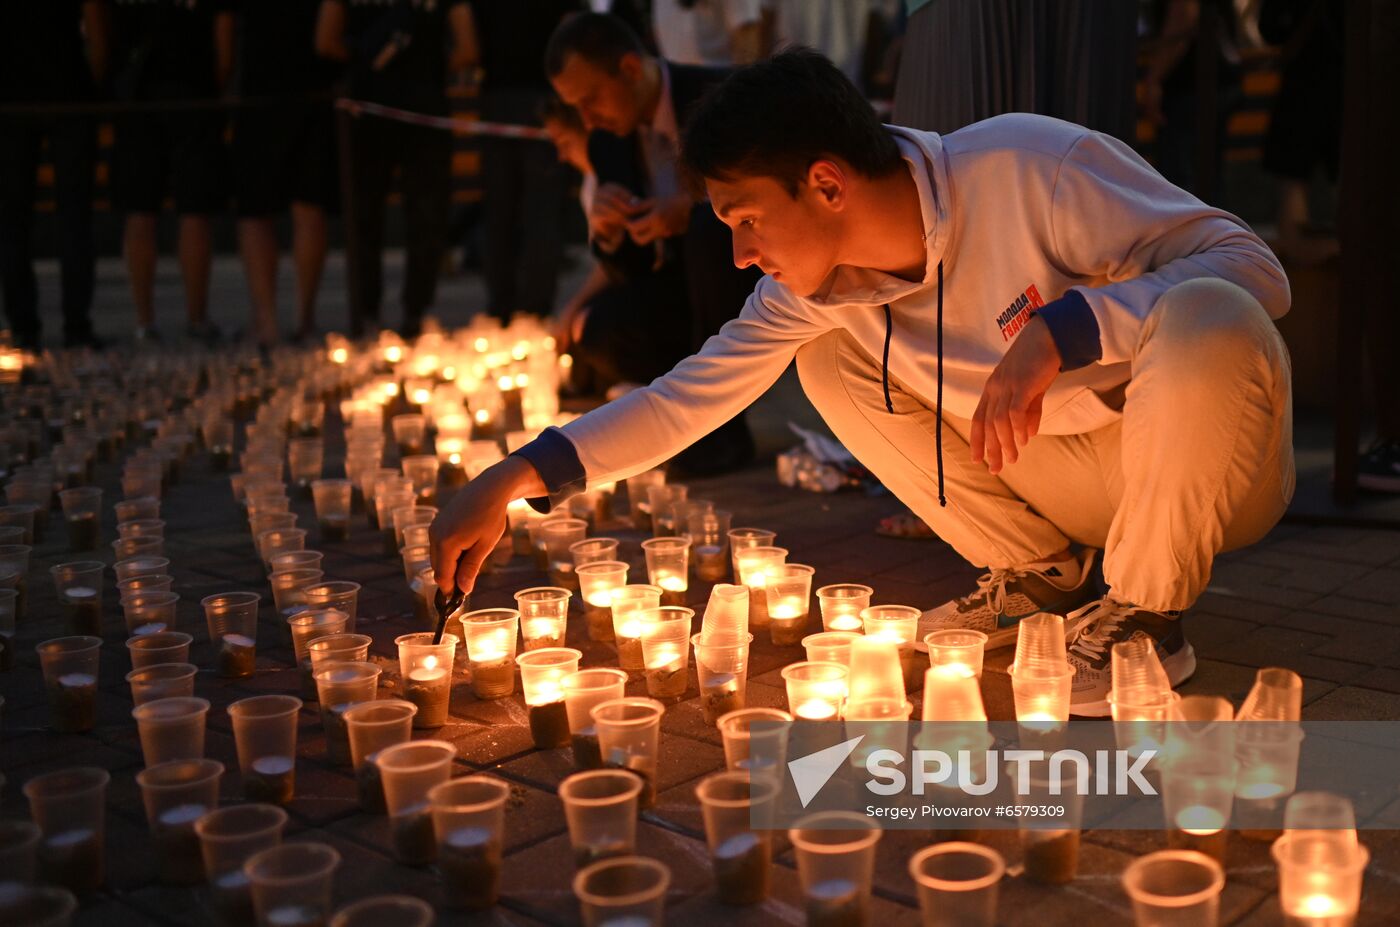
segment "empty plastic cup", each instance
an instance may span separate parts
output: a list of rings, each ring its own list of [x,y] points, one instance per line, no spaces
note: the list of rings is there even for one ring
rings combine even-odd
[[[27,885],[17,881],[0,882],[0,924],[28,927],[68,927],[77,908],[77,901],[72,892],[60,887]]]
[[[299,698],[283,695],[263,695],[241,699],[230,704],[227,710],[231,719],[243,783],[244,796],[251,801],[284,804],[292,798],[295,788],[297,721],[302,702]]]
[[[817,662],[834,662],[849,666],[852,642],[862,635],[851,631],[825,631],[805,636],[802,641],[808,661]]]
[[[446,781],[435,786],[427,793],[437,844],[437,867],[442,879],[445,903],[450,907],[469,910],[490,909],[497,901],[503,851],[505,801],[510,797],[511,785],[495,776],[473,775]]]
[[[999,885],[1005,871],[1004,860],[996,850],[979,844],[953,841],[924,848],[910,859],[909,872],[917,885],[922,927],[993,927],[996,921]]]

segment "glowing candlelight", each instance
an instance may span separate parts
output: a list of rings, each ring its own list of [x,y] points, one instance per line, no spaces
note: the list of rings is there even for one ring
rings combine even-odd
[[[1225,827],[1225,816],[1220,810],[1204,805],[1191,805],[1183,808],[1177,813],[1176,825],[1183,833],[1194,836],[1208,836],[1220,832]]]
[[[829,702],[816,698],[807,700],[798,706],[795,711],[796,716],[808,720],[828,720],[834,718],[837,712],[836,706]]]
[[[801,617],[804,611],[799,601],[789,597],[769,609],[770,617],[776,620],[793,619]]]
[[[612,598],[613,590],[608,588],[591,591],[586,598],[587,603],[592,606],[599,608],[610,608],[612,604]]]
[[[687,579],[683,576],[670,574],[656,576],[655,584],[660,586],[664,591],[675,592],[687,591]]]
[[[856,614],[840,614],[832,617],[829,621],[827,625],[828,630],[860,632],[864,624]]]
[[[1027,729],[1039,731],[1052,731],[1060,728],[1063,722],[1053,712],[1042,710],[1032,710],[1018,716],[1018,723]]]
[[[330,359],[334,364],[342,365],[346,363],[348,359],[348,350],[343,347],[336,347],[330,353]]]
[[[558,624],[552,619],[540,618],[528,620],[524,627],[524,635],[527,640],[532,640],[537,638],[554,636]]]

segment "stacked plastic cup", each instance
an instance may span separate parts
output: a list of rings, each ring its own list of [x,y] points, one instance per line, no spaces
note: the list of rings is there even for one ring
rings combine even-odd
[[[794,846],[798,869],[806,904],[807,923],[813,927],[841,924],[867,924],[876,845],[882,834],[878,822],[854,812],[830,811],[808,815],[798,820],[788,833]]]
[[[849,700],[858,702],[879,699],[904,701],[906,697],[906,684],[900,656],[902,644],[900,640],[880,634],[872,635],[867,634],[851,642],[849,669]]]
[[[295,789],[297,719],[303,703],[300,699],[284,695],[261,695],[238,700],[228,706],[243,783],[244,797],[251,801],[284,804],[292,799]]]
[[[381,669],[376,663],[360,661],[329,661],[315,673],[321,719],[326,741],[327,762],[338,765],[350,765],[351,759],[348,732],[343,713],[355,705],[375,700]]]
[[[906,691],[914,691],[922,680],[926,662],[920,657],[916,648],[917,629],[921,614],[919,610],[910,606],[894,605],[882,605],[865,608],[861,613],[865,637],[895,643],[903,680]]]
[[[701,632],[706,640],[741,639],[748,631],[748,622],[750,589],[742,585],[720,583],[713,586],[703,614]]]
[[[616,589],[611,594],[612,625],[618,654],[619,666],[627,671],[640,671],[645,669],[641,645],[641,634],[646,624],[656,616],[654,610],[660,608],[662,589],[648,584],[629,584]]]
[[[1074,670],[1067,660],[1064,621],[1061,616],[1048,613],[1040,613],[1024,619],[1018,625],[1015,660],[1010,668],[1017,721],[1023,732],[1033,735],[1048,735],[1061,730],[1068,721],[1072,680]]]
[[[596,727],[591,715],[592,708],[601,703],[623,697],[628,674],[620,669],[595,668],[578,671],[561,679],[569,725],[571,747],[576,768],[583,770],[598,768],[603,764]]]
[[[219,675],[226,678],[248,677],[253,674],[255,667],[257,616],[260,597],[253,592],[232,592],[205,597],[200,601],[205,613],[210,641],[216,651],[215,668]]]
[[[423,740],[392,745],[379,751],[376,760],[381,776],[396,858],[406,865],[427,865],[435,860],[438,851],[429,795],[434,786],[448,781],[456,748],[452,743],[435,740]]]
[[[1115,643],[1110,651],[1111,667],[1111,685],[1108,700],[1118,748],[1135,758],[1149,751],[1160,756],[1166,737],[1166,725],[1172,714],[1178,696],[1172,690],[1152,642],[1144,637]],[[1155,774],[1158,764],[1155,756],[1146,769]]]
[[[650,808],[654,802],[656,791],[656,776],[660,745],[660,721],[665,706],[657,700],[648,698],[624,697],[595,705],[590,712],[597,731],[600,751],[604,765],[626,769],[642,777],[644,785],[639,801],[642,808]]]
[[[666,892],[671,880],[670,870],[664,863],[648,857],[626,856],[599,861],[578,872],[573,881],[573,890],[580,903],[584,927],[602,927],[614,924],[626,924],[632,927],[660,927],[663,921]]]
[[[486,775],[474,775],[447,781],[433,787],[428,794],[437,846],[437,867],[442,879],[445,902],[449,907],[470,910],[484,910],[493,907],[497,900],[502,865],[505,803],[510,794],[510,786],[501,779]]]
[[[201,882],[205,878],[199,838],[194,826],[200,819],[218,806],[220,781],[224,771],[223,764],[214,760],[191,758],[151,765],[137,774],[136,779],[140,789],[154,846],[158,877],[164,882],[185,885]]]
[[[718,899],[724,904],[747,905],[760,903],[767,897],[770,877],[773,829],[762,824],[769,821],[780,789],[772,780],[755,780],[745,771],[727,771],[710,775],[701,781],[695,791],[700,803]]]
[[[1284,817],[1285,832],[1273,843],[1272,852],[1279,871],[1280,901],[1287,922],[1291,924],[1324,925],[1340,927],[1353,923],[1358,912],[1364,873],[1371,854],[1357,839],[1354,810],[1349,800],[1341,796],[1320,792],[1301,792],[1289,798]]]
[[[976,843],[950,841],[927,847],[914,855],[909,861],[909,872],[917,885],[922,927],[995,927],[999,885],[1005,871],[1005,862],[996,850]]]
[[[1295,789],[1303,731],[1300,722],[1303,683],[1297,673],[1283,668],[1269,667],[1258,670],[1255,683],[1236,715],[1236,728],[1236,755],[1238,763],[1234,811],[1238,824],[1248,836],[1276,837],[1276,819],[1286,799]]]
[[[136,721],[145,764],[149,767],[175,760],[197,760],[204,756],[206,724],[210,703],[206,699],[190,697],[171,697],[145,703],[134,708],[131,713]]]
[[[356,776],[358,796],[361,809],[370,813],[383,813],[386,809],[381,775],[375,760],[379,751],[396,744],[409,741],[412,736],[412,721],[418,710],[413,703],[399,699],[384,699],[354,705],[345,711],[342,719],[346,725],[352,765]]]
[[[261,851],[248,858],[242,871],[250,884],[254,909],[259,927],[274,927],[278,925],[324,924],[331,917],[334,874],[340,863],[340,853],[324,843],[299,842],[282,844]]]

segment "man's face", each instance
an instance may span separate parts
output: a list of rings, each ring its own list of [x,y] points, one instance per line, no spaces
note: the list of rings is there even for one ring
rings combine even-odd
[[[570,54],[564,58],[564,68],[550,80],[558,96],[578,111],[587,129],[599,129],[624,137],[635,131],[640,121],[637,87],[641,72],[641,59],[635,54],[624,55],[615,74],[576,55]]]
[[[725,180],[707,179],[706,184],[716,215],[732,230],[734,263],[740,268],[756,266],[800,296],[808,296],[815,292],[836,265],[841,225],[838,211],[807,182],[800,183],[795,196],[773,177],[742,177]]]

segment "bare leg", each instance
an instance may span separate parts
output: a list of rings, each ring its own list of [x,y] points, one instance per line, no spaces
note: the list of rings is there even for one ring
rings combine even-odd
[[[293,227],[293,252],[296,274],[298,317],[297,334],[304,335],[314,332],[316,303],[327,251],[327,224],[324,210],[319,206],[295,201],[292,205]]]
[[[212,251],[210,221],[206,215],[184,215],[180,217],[177,249],[184,283],[188,324],[194,329],[206,325]]]
[[[124,229],[123,248],[133,301],[135,305],[137,327],[143,329],[148,329],[154,326],[154,310],[153,295],[157,253],[157,215],[149,213],[131,213],[126,217]]]
[[[278,262],[278,246],[273,219],[262,217],[240,219],[238,223],[239,242],[252,305],[252,330],[260,346],[270,346],[276,343],[278,335],[276,294]]]

